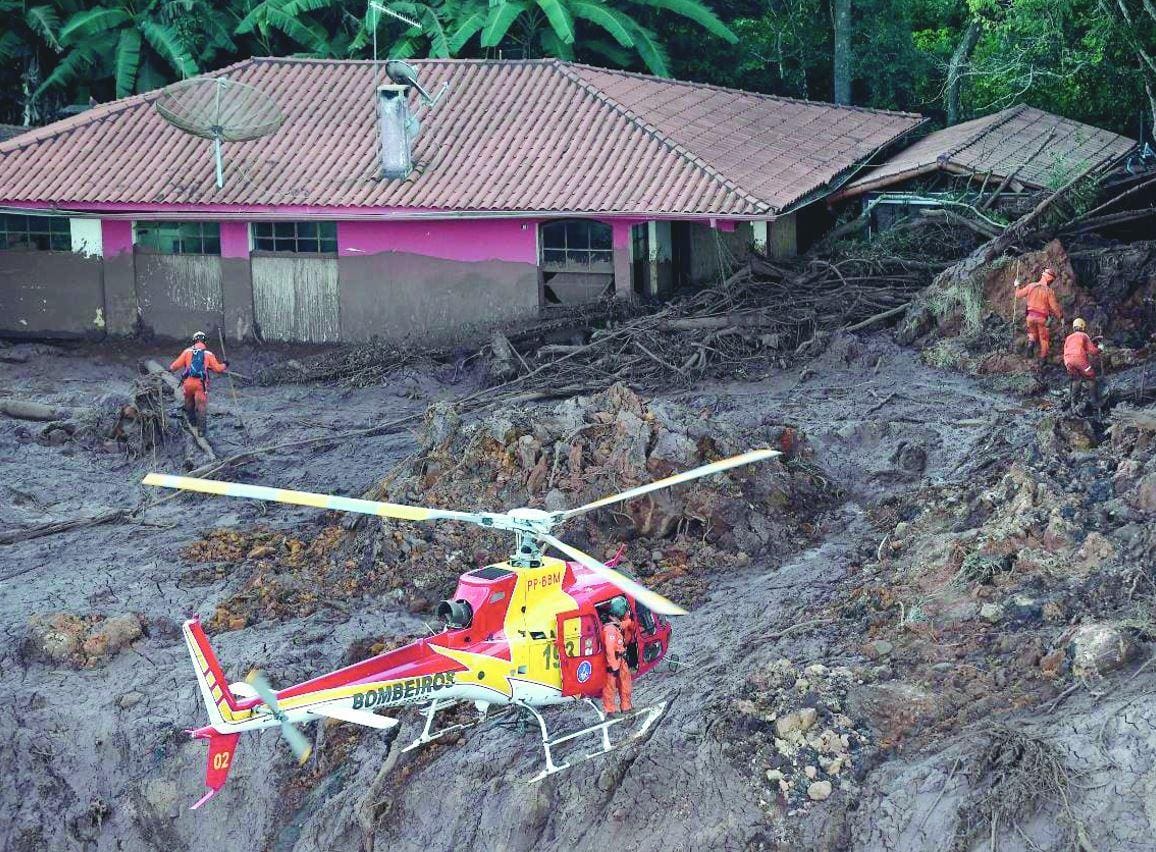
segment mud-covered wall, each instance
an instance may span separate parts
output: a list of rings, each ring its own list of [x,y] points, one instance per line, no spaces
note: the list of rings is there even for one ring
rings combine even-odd
[[[31,251],[0,251],[0,332],[16,335],[78,336],[104,333],[107,325],[104,303],[102,258],[69,252]]]
[[[492,219],[406,222],[374,221],[340,222],[338,228],[341,338],[348,341],[415,338],[449,342],[466,339],[477,331],[515,319],[536,315],[539,305],[537,254],[537,220]]]
[[[339,259],[341,336],[346,341],[364,341],[376,337],[399,340],[409,338],[450,342],[465,339],[475,332],[511,320],[534,316],[539,308],[537,264],[496,260],[469,262],[442,259],[403,252],[386,252],[365,256],[344,256]]]
[[[351,339],[342,334],[337,259],[328,256],[290,255],[279,256],[257,255],[251,261],[254,320],[262,338],[269,341],[326,343]]]
[[[195,330],[211,331],[223,324],[222,276],[221,259],[215,255],[184,254],[172,255],[138,252],[135,257],[136,291],[143,330],[162,336],[184,339]]]
[[[104,261],[103,267],[105,308],[108,333],[114,335],[131,335],[137,330],[138,308],[135,287],[135,271],[133,247],[132,222],[123,220],[101,220]]]

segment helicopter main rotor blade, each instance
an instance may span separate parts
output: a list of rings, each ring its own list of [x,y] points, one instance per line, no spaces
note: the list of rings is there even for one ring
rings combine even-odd
[[[559,521],[599,508],[639,497],[651,492],[696,479],[700,477],[717,473],[736,467],[761,461],[781,455],[779,451],[763,449],[749,452],[712,463],[609,496],[577,508],[555,513],[554,518]]]
[[[652,611],[667,615],[686,615],[687,611],[665,597],[651,590],[575,547],[571,546],[549,534],[541,535],[541,540],[595,572],[620,589],[629,594]]]
[[[478,513],[460,512],[329,495],[206,479],[150,473],[142,480],[141,484],[216,495],[247,498],[260,500],[415,521],[438,520],[456,520],[485,525],[484,516]]]

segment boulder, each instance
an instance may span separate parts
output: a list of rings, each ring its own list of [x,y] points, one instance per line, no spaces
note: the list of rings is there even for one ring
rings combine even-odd
[[[846,710],[853,718],[865,720],[879,735],[881,739],[894,743],[923,723],[935,717],[939,711],[939,705],[935,695],[918,686],[897,681],[857,686],[848,693],[845,703]]]
[[[1073,674],[1080,677],[1096,677],[1118,669],[1136,657],[1139,649],[1135,639],[1118,625],[1101,622],[1081,625],[1073,635],[1070,644]]]
[[[809,785],[808,790],[808,798],[814,801],[823,801],[829,798],[833,792],[833,788],[830,781],[822,780],[824,781],[817,781]]]
[[[817,711],[813,708],[807,707],[778,717],[775,722],[775,728],[777,735],[781,738],[786,738],[794,733],[802,733],[810,729],[815,723],[817,719]]]

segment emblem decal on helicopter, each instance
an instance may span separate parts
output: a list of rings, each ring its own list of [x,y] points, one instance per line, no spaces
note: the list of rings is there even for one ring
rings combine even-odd
[[[448,672],[399,681],[354,695],[352,709],[360,709],[402,701],[418,700],[434,692],[455,685],[455,672]]]
[[[590,662],[584,659],[579,665],[576,672],[577,678],[580,683],[584,683],[588,681],[592,674],[592,666]]]

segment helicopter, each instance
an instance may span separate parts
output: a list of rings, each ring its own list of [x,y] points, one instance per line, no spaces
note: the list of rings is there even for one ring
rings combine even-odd
[[[507,560],[462,574],[453,597],[440,603],[436,612],[446,625],[441,632],[275,692],[259,672],[240,682],[228,683],[198,617],[185,621],[182,627],[210,724],[187,731],[193,738],[209,740],[204,795],[190,807],[199,809],[225,785],[241,733],[277,727],[301,764],[311,755],[311,743],[296,725],[320,719],[333,719],[385,731],[399,725],[398,719],[376,712],[423,705],[424,729],[404,751],[428,744],[450,733],[483,723],[491,707],[516,707],[538,722],[545,765],[529,782],[537,782],[582,761],[603,755],[646,733],[665,712],[667,701],[613,715],[605,714],[594,698],[601,695],[606,673],[601,616],[613,598],[624,596],[639,630],[628,654],[637,665],[636,678],[654,669],[668,653],[672,631],[669,617],[686,614],[685,609],[615,569],[623,550],[606,564],[551,534],[555,526],[584,513],[702,477],[779,456],[778,451],[762,449],[731,457],[560,512],[521,507],[502,513],[454,511],[150,472],[142,481],[145,485],[415,521],[459,521],[514,534],[515,548]],[[540,709],[552,705],[578,702],[590,707],[598,721],[567,734],[552,734]],[[580,758],[555,760],[556,747],[591,736],[599,737],[595,750]],[[463,702],[473,703],[479,715],[472,721],[438,726],[438,715]],[[610,728],[633,721],[634,732],[614,744],[610,737]],[[544,556],[543,546],[556,550],[568,559]]]

